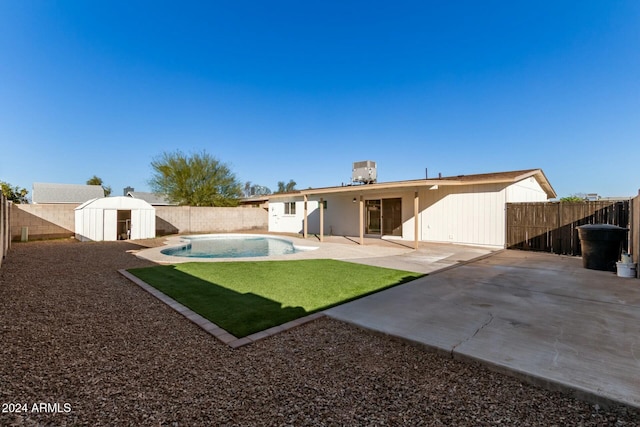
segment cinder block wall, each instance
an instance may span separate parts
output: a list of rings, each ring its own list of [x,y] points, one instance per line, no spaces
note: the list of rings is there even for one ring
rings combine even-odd
[[[232,232],[246,230],[266,230],[268,226],[268,214],[266,210],[261,208],[241,207],[232,208],[220,207],[159,206],[158,206],[156,210],[156,232],[157,236],[171,234],[186,233]],[[10,220],[11,240],[20,241],[23,227],[28,227],[29,240],[38,240],[56,238],[73,237],[75,233],[75,208],[80,205],[74,204],[10,204]]]
[[[75,225],[75,216],[74,211],[78,204],[11,204],[11,237],[13,241],[20,241],[23,227],[28,227],[29,240],[36,240],[56,238],[71,237],[74,235]]]
[[[158,206],[156,210],[156,230],[158,235],[193,233],[224,232],[229,232],[245,230],[266,230],[268,226],[268,214],[266,210],[261,208],[241,207],[220,207]]]

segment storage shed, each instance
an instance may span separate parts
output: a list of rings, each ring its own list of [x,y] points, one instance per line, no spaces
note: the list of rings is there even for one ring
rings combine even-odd
[[[75,209],[75,238],[81,241],[108,241],[151,238],[155,238],[155,208],[144,200],[121,196],[92,199],[82,204]]]

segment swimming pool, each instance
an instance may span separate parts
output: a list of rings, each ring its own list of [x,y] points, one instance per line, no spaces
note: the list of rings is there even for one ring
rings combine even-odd
[[[201,258],[237,258],[271,256],[293,254],[311,248],[303,248],[295,246],[291,241],[281,238],[259,235],[232,234],[212,235],[184,236],[183,238],[187,243],[181,246],[164,249],[160,252],[165,255],[182,257]]]

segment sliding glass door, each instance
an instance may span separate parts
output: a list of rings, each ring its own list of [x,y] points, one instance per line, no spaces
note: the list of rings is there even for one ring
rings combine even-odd
[[[377,199],[365,201],[365,233],[375,235],[383,235],[402,236],[402,214],[401,210],[402,198],[392,198],[390,199]]]
[[[381,234],[381,200],[366,200],[365,205],[365,218],[365,222],[366,226],[365,231],[366,234]]]
[[[393,199],[382,199],[382,235],[402,236],[402,219],[401,206],[402,198],[395,198]]]

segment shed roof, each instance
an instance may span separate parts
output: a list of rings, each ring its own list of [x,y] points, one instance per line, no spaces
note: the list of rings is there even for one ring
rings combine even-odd
[[[104,189],[99,185],[64,184],[54,183],[33,183],[32,203],[54,203],[67,204],[83,203],[87,200],[104,197]]]
[[[119,196],[115,197],[106,197],[94,199],[88,201],[75,208],[75,210],[87,209],[107,209],[130,210],[138,209],[147,210],[154,210],[156,209],[147,202],[143,200],[124,196]]]
[[[533,177],[545,191],[549,199],[557,197],[556,193],[541,169],[528,169],[523,170],[477,174],[442,177],[431,179],[421,179],[359,185],[353,185],[329,187],[301,190],[285,193],[272,194],[268,197],[272,198],[285,197],[295,195],[315,195],[335,193],[366,192],[394,189],[405,189],[437,186],[451,186],[481,184],[502,183],[509,184],[518,182],[530,177]]]

